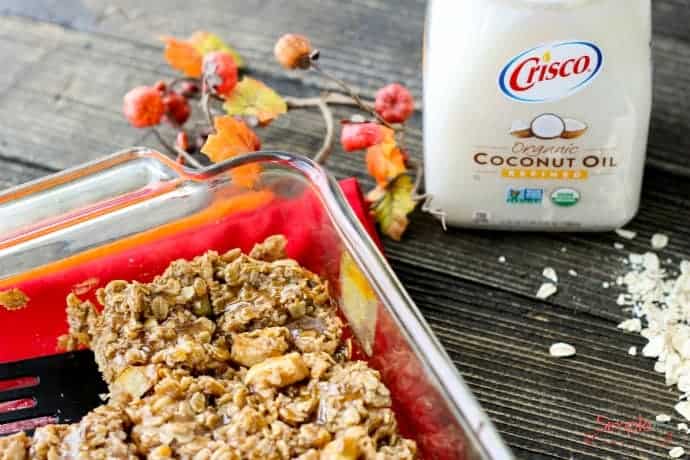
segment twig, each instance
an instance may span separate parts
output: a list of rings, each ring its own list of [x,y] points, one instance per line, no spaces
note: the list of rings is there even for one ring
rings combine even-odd
[[[169,90],[173,90],[175,86],[176,86],[181,83],[186,82],[193,83],[198,85],[200,82],[200,80],[196,78],[188,77],[177,77],[179,78],[175,78],[169,82],[167,86]]]
[[[311,68],[320,73],[321,75],[337,84],[345,93],[353,99],[357,106],[370,114],[382,124],[390,129],[395,130],[395,127],[389,123],[376,112],[371,105],[365,104],[362,100],[345,82],[323,70],[316,62],[312,62]]]
[[[207,123],[212,131],[215,132],[215,129],[211,112],[210,105],[210,96],[205,87],[202,91],[202,95],[200,103],[202,109],[205,115]]]
[[[203,165],[195,159],[187,152],[181,149],[175,145],[169,143],[160,132],[157,128],[154,127],[150,129],[156,136],[158,140],[170,153],[175,154],[184,158],[186,162],[199,169],[203,168]]]
[[[335,138],[335,125],[332,112],[328,106],[327,99],[323,97],[309,98],[302,98],[286,97],[285,100],[289,108],[298,108],[317,107],[320,109],[326,125],[326,133],[321,148],[314,158],[317,163],[324,164],[330,155]]]

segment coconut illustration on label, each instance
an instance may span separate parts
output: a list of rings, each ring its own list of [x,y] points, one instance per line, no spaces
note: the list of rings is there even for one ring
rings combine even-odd
[[[588,128],[587,124],[574,118],[564,118],[552,113],[547,113],[536,116],[529,124],[521,120],[515,120],[512,124],[510,134],[515,137],[523,139],[535,137],[542,140],[550,140],[559,138],[566,139],[575,139],[584,135]]]
[[[559,138],[565,131],[565,123],[559,116],[550,113],[540,115],[533,120],[530,127],[532,132],[537,139],[549,140]]]
[[[513,122],[510,132],[511,135],[518,138],[528,138],[533,137],[533,134],[529,124],[521,120],[517,120]]]
[[[581,121],[571,118],[566,118],[563,120],[565,125],[565,130],[561,137],[565,139],[574,139],[580,137],[585,134],[588,129],[587,124]]]

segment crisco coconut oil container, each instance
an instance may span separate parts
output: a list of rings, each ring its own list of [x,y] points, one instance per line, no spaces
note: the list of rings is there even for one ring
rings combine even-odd
[[[425,39],[424,104],[425,180],[429,201],[426,207],[450,225],[502,229],[585,231],[614,229],[627,223],[636,213],[639,204],[651,106],[651,0],[432,0],[429,6]]]

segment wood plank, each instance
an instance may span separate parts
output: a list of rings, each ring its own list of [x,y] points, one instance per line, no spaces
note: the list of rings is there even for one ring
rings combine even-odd
[[[0,189],[10,188],[58,171],[38,165],[36,165],[26,162],[18,162],[0,157]]]

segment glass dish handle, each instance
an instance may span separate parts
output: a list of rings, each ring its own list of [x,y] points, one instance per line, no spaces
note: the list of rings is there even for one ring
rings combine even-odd
[[[0,194],[0,244],[13,240],[22,235],[26,237],[28,233],[34,233],[42,228],[53,227],[59,223],[85,218],[90,214],[101,214],[120,207],[126,202],[157,194],[166,184],[171,185],[182,180],[181,167],[161,154],[144,148],[132,148],[75,168],[10,189]]]

